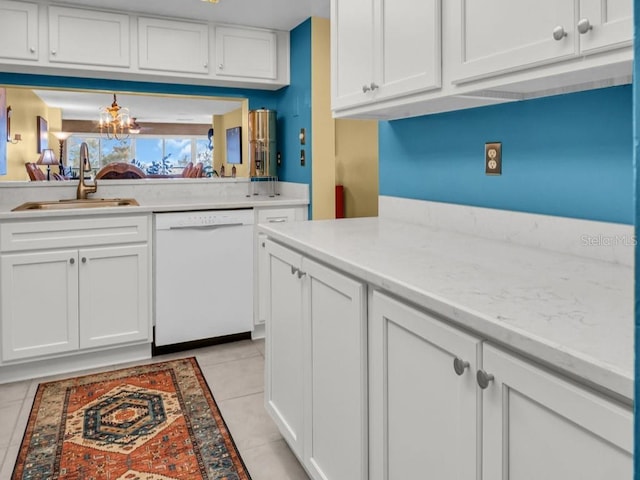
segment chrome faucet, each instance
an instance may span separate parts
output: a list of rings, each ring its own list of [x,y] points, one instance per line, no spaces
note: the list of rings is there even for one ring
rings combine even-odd
[[[77,189],[77,199],[87,199],[87,194],[94,193],[97,191],[97,180],[94,179],[93,185],[87,185],[85,182],[85,172],[91,172],[91,168],[89,160],[89,152],[87,142],[83,142],[80,147],[80,177]]]

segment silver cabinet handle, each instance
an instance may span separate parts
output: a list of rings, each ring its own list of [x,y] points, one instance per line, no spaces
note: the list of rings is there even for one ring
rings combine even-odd
[[[484,389],[488,388],[489,384],[494,380],[494,375],[490,374],[489,374],[485,371],[481,369],[479,369],[476,376],[477,382],[481,389]]]
[[[379,86],[373,82],[370,85],[370,89],[373,91],[379,88]]]
[[[57,52],[56,50],[52,50],[51,53],[54,57],[57,53]]]
[[[453,363],[455,373],[459,376],[463,375],[465,369],[469,367],[470,366],[469,362],[463,360],[458,357],[455,357]]]
[[[69,261],[69,262],[71,265],[75,264],[75,260],[74,258],[70,258]]]
[[[223,66],[223,65],[224,64],[219,64],[218,67],[221,71],[224,67]]]
[[[275,218],[274,219],[270,219],[269,218],[268,223],[281,223],[286,222],[286,218]]]
[[[589,31],[593,29],[593,27],[590,23],[588,19],[584,18],[580,19],[577,25],[578,31],[581,34],[585,34],[589,32]]]
[[[563,26],[556,26],[553,31],[553,37],[556,41],[560,41],[561,40],[568,35]]]
[[[371,90],[371,88],[369,86],[365,85],[363,85],[362,88],[363,93],[365,93]]]
[[[29,49],[31,53],[35,53],[36,51],[37,50],[33,47],[29,47],[31,48]]]

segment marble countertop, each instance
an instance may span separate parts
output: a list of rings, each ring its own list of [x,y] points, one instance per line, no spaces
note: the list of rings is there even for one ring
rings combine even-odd
[[[507,347],[591,385],[629,400],[633,398],[634,359],[633,298],[634,273],[631,267],[423,226],[382,218],[362,218],[262,225],[258,227],[272,238],[305,254],[365,281],[374,287],[391,293],[438,314],[486,339]]]
[[[210,210],[244,208],[289,206],[304,206],[308,205],[308,200],[297,197],[291,197],[279,195],[274,197],[264,196],[253,196],[239,195],[213,199],[197,198],[184,198],[180,199],[170,198],[165,199],[155,198],[148,200],[138,200],[139,206],[108,207],[65,209],[10,211],[19,204],[0,204],[0,220],[8,220],[37,218],[66,217],[82,215],[105,215],[143,213],[155,213],[177,211],[202,210]]]

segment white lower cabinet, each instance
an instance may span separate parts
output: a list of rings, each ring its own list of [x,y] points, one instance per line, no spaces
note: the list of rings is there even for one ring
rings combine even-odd
[[[291,448],[314,480],[363,480],[367,478],[366,298],[366,285],[267,239],[265,245],[268,258],[269,289],[266,328],[266,408]]]
[[[258,338],[263,336],[268,303],[269,279],[266,273],[268,270],[268,258],[265,247],[266,234],[257,232],[255,236],[255,245],[254,256],[257,260],[257,270],[254,275],[254,338]],[[270,224],[285,223],[295,221],[303,221],[307,219],[307,206],[292,206],[294,207],[274,208],[255,208],[255,224]]]
[[[378,292],[374,292],[369,321],[369,390],[370,476],[372,480],[414,478],[507,480],[598,480],[607,479],[628,480],[632,479],[633,417],[631,409],[519,357],[486,343],[425,313]]]
[[[483,373],[494,376],[484,391],[482,416],[483,424],[483,478],[517,480],[539,479],[552,480],[601,480],[606,479],[631,480],[633,473],[633,415],[631,410],[519,358],[485,343],[483,347]]]
[[[467,480],[476,478],[478,426],[478,390],[475,383],[476,357],[480,340],[378,292],[374,292],[370,310],[369,331],[369,378],[370,480],[388,480],[422,478]],[[454,370],[454,360],[459,370]]]
[[[150,300],[151,284],[147,217],[130,217],[121,219],[113,218],[98,220],[89,219],[60,220],[4,224],[0,226],[0,329],[2,337],[0,361],[13,363],[50,358],[58,354],[88,351],[97,348],[150,342],[151,334]]]

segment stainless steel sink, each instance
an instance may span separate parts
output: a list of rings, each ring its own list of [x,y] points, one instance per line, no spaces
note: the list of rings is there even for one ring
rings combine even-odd
[[[111,207],[130,206],[139,206],[138,202],[134,199],[130,198],[113,198],[109,199],[103,198],[93,198],[91,199],[74,199],[51,201],[27,202],[16,207],[11,211],[40,210],[56,210],[63,209],[86,208]]]

